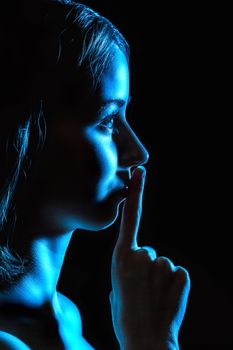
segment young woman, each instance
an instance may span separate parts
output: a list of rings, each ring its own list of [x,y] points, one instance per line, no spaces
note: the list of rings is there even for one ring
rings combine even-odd
[[[144,165],[148,159],[148,153],[127,122],[126,111],[129,100],[129,48],[127,42],[112,23],[86,6],[69,1],[41,0],[21,0],[8,2],[6,10],[1,12],[1,106],[0,155],[1,168],[0,187],[0,349],[62,349],[77,350],[94,349],[82,336],[82,325],[79,311],[72,301],[57,291],[56,287],[67,248],[73,233],[80,229],[96,231],[101,230],[113,224],[119,214],[119,205],[123,203],[120,232],[113,254],[111,271],[112,283],[110,302],[114,330],[122,350],[178,350],[178,333],[184,316],[190,285],[188,273],[184,268],[175,265],[166,257],[156,257],[155,249],[148,247],[137,247],[137,236],[141,213],[145,170]]]

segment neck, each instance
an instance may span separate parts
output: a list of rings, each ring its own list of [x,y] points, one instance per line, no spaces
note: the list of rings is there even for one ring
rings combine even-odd
[[[25,309],[46,310],[49,312],[53,312],[59,308],[56,288],[65,256],[65,254],[72,236],[72,232],[65,233],[54,236],[39,237],[32,239],[26,246],[23,237],[20,237],[24,247],[27,246],[27,255],[29,262],[29,267],[24,275],[15,283],[6,289],[0,292],[0,303],[7,304],[16,304],[26,308]],[[16,246],[14,249],[20,256],[20,243],[15,242]]]

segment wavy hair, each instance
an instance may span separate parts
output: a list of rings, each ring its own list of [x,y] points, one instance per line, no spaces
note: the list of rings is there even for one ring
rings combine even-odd
[[[50,117],[44,108],[45,103],[53,104],[54,97],[64,100],[72,98],[71,80],[75,73],[76,84],[80,84],[84,77],[92,82],[93,90],[97,87],[103,71],[112,58],[114,44],[121,50],[129,62],[129,47],[124,37],[110,21],[85,5],[71,1],[47,0],[11,0],[8,4],[8,10],[0,14],[0,29],[1,33],[0,42],[1,49],[0,58],[1,80],[0,85],[4,93],[1,98],[0,109],[2,124],[0,131],[0,286],[15,282],[25,271],[28,261],[26,257],[21,257],[11,249],[10,244],[17,219],[17,206],[18,200],[27,181],[34,158],[39,155],[46,140],[46,119]]]

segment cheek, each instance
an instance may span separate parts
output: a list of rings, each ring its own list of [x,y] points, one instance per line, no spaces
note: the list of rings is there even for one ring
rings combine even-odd
[[[117,149],[110,135],[106,136],[99,132],[91,130],[77,134],[75,138],[75,143],[73,138],[68,142],[61,144],[55,153],[57,158],[53,167],[57,175],[57,179],[66,192],[70,194],[71,189],[82,201],[101,201],[114,186],[116,179],[116,174],[118,162]]]
[[[116,175],[118,160],[116,147],[114,143],[110,137],[104,137],[96,133],[92,135],[92,137],[87,139],[87,143],[85,149],[85,154],[84,158],[81,163],[83,164],[84,168],[84,175],[89,181],[89,187],[93,189],[93,193],[95,193],[95,198],[97,201],[103,199],[107,195],[114,183]]]

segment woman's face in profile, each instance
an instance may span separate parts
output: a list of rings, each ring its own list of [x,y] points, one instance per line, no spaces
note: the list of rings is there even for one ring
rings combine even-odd
[[[129,74],[127,61],[124,55],[119,49],[115,49],[114,58],[108,67],[104,70],[99,87],[94,94],[87,91],[72,117],[64,113],[52,122],[48,123],[46,145],[37,174],[38,178],[34,183],[37,187],[42,206],[47,214],[54,218],[58,224],[67,230],[74,230],[78,228],[94,230],[102,229],[113,223],[117,216],[119,204],[126,198],[126,187],[130,180],[132,168],[147,161],[148,157],[147,152],[128,124],[126,118],[126,110],[129,99]]]

